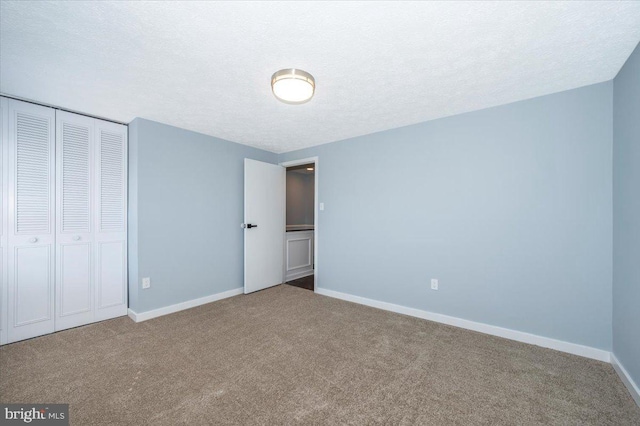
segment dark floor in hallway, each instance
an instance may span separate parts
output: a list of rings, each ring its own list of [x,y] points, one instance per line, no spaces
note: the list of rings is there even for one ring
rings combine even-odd
[[[286,283],[286,284],[305,289],[313,291],[314,289],[314,275],[311,275],[304,277],[294,280],[287,282]]]

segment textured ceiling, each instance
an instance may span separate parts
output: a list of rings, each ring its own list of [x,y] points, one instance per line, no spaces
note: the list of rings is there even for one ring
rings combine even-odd
[[[138,116],[276,152],[283,152],[610,80],[615,76],[640,39],[640,2],[432,2],[318,3],[134,2],[1,2],[0,92],[126,122]],[[305,105],[287,105],[276,100],[270,90],[271,73],[285,67],[301,68],[313,74],[318,85],[314,98]]]

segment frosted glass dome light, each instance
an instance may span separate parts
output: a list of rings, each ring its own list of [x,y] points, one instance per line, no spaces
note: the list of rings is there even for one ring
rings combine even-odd
[[[315,90],[315,81],[312,75],[304,71],[297,69],[282,69],[273,74],[271,81],[272,90],[274,94],[280,101],[291,104],[301,104],[307,102],[313,97]]]

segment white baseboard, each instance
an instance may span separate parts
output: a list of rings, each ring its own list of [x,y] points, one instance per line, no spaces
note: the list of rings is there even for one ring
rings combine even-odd
[[[286,276],[285,281],[286,282],[292,281],[301,278],[315,274],[313,269],[307,271],[299,272]]]
[[[223,299],[242,294],[244,291],[243,286],[238,288],[215,294],[196,299],[191,300],[141,313],[137,313],[131,309],[128,309],[128,316],[136,322],[140,322],[188,309]]]
[[[556,350],[605,362],[610,362],[610,355],[609,351],[567,342],[523,332],[440,314],[380,301],[352,295],[322,288],[316,288],[315,292],[319,294],[393,312],[454,326],[483,333]]]
[[[611,363],[614,369],[630,393],[632,397],[638,406],[640,406],[640,389],[614,354],[612,352],[611,357]]]

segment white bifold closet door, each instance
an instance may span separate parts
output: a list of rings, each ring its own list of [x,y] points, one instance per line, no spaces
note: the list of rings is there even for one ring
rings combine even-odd
[[[8,239],[7,243],[8,301],[8,341],[12,342],[48,333],[54,332],[55,245],[55,224],[54,220],[55,200],[55,110],[32,104],[10,100],[8,123],[9,138],[8,149],[8,195],[5,199],[8,204]]]
[[[56,331],[93,322],[94,312],[94,286],[92,252],[94,241],[94,233],[92,228],[93,196],[94,119],[57,110],[56,117],[56,226]]]
[[[97,321],[127,315],[126,209],[127,126],[14,100],[1,98],[0,123],[2,127],[0,156],[2,192],[1,226],[2,282],[0,289],[0,344],[9,343]]]
[[[121,125],[66,112],[57,111],[57,183],[56,284],[56,331],[126,314],[126,198],[126,127]]]
[[[95,240],[94,251],[95,256],[94,267],[95,291],[95,321],[127,315],[127,224],[126,220],[127,156],[127,126],[95,119],[95,126],[95,207],[94,236]]]

